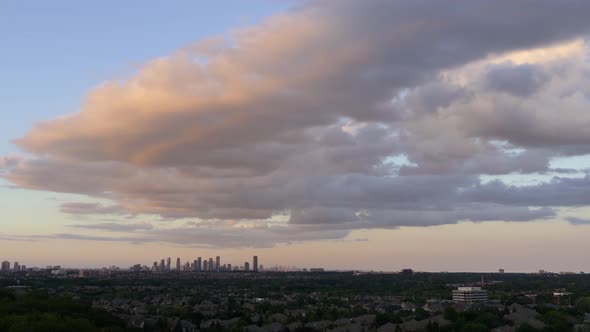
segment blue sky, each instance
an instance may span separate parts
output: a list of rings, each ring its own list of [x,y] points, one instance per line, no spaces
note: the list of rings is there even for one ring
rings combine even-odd
[[[251,25],[272,14],[286,9],[291,1],[262,0],[190,1],[175,1],[174,5],[160,1],[119,1],[113,0],[88,2],[58,0],[54,1],[5,1],[0,4],[0,40],[2,44],[0,59],[0,98],[4,124],[0,133],[0,155],[16,151],[10,141],[22,136],[38,121],[51,119],[61,115],[76,112],[86,92],[106,80],[118,77],[124,77],[135,71],[142,63],[156,57],[167,55],[172,51],[202,38],[222,34],[239,27]]]

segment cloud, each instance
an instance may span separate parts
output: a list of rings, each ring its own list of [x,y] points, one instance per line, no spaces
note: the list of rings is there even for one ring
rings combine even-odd
[[[292,241],[343,238],[353,229],[440,225],[465,221],[529,221],[553,217],[561,206],[587,205],[589,197],[581,191],[588,179],[555,178],[552,182],[525,188],[480,181],[480,175],[548,174],[552,158],[590,154],[589,80],[588,47],[583,37],[590,32],[590,2],[524,1],[517,6],[511,1],[387,1],[317,0],[273,17],[258,25],[192,44],[147,63],[133,76],[121,81],[107,81],[89,92],[78,113],[40,123],[15,143],[31,156],[0,164],[5,179],[22,188],[80,194],[114,203],[64,203],[61,212],[72,214],[158,215],[166,219],[198,219],[200,227],[142,229],[145,241],[159,240],[177,243],[236,246],[265,246]],[[107,223],[93,225],[111,230],[119,226]]]
[[[566,219],[570,224],[578,226],[589,225],[590,225],[590,220],[587,219],[583,219],[575,217],[567,217]]]
[[[0,156],[0,176],[7,173],[12,169],[13,169],[19,165],[19,164],[22,160],[23,159],[16,155],[9,155],[7,156]]]
[[[20,242],[27,241],[54,240],[72,240],[93,241],[116,242],[128,242],[138,244],[150,242],[149,239],[138,237],[123,236],[117,237],[99,236],[78,234],[62,233],[55,234],[26,235],[0,234],[0,239],[7,241],[16,241]]]
[[[80,224],[68,225],[68,227],[83,229],[98,230],[110,231],[115,232],[131,232],[141,230],[150,230],[154,227],[148,223],[135,223],[131,224],[119,223],[96,223],[94,224]]]
[[[297,143],[311,141],[304,129],[333,123],[343,116],[358,120],[386,120],[392,116],[389,111],[380,106],[388,101],[396,90],[417,84],[440,71],[496,53],[551,43],[564,38],[571,38],[588,31],[587,13],[590,5],[582,1],[574,1],[565,7],[547,0],[527,3],[517,7],[507,0],[491,4],[481,1],[462,1],[460,11],[455,10],[457,3],[437,2],[373,1],[367,4],[356,1],[317,1],[291,13],[276,16],[257,26],[235,32],[228,41],[219,40],[212,51],[211,42],[196,44],[149,63],[135,76],[123,82],[108,82],[89,93],[80,113],[42,123],[16,143],[31,152],[79,161],[113,160],[142,165],[166,166],[195,165],[217,168],[270,170],[278,167],[271,160],[281,159],[290,152],[288,148]],[[205,63],[195,59],[207,58]]]
[[[0,239],[10,241],[35,241],[51,239],[109,242],[127,242],[135,244],[154,243],[164,243],[204,248],[239,247],[262,248],[271,247],[278,243],[289,244],[304,241],[327,240],[338,240],[344,238],[349,234],[349,230],[316,230],[312,231],[297,227],[256,227],[252,228],[236,227],[230,227],[214,228],[202,225],[195,227],[165,228],[158,229],[152,228],[141,228],[134,229],[126,228],[122,225],[107,224],[96,227],[78,227],[93,230],[104,230],[122,233],[133,231],[133,235],[123,235],[111,236],[68,233],[25,235],[0,234]]]
[[[123,207],[114,205],[109,206],[105,206],[99,203],[90,203],[70,202],[66,202],[61,205],[60,211],[67,214],[83,215],[86,214],[123,214],[127,211]]]
[[[475,202],[493,202],[504,205],[521,206],[561,206],[580,207],[588,205],[590,201],[590,194],[587,189],[590,184],[590,174],[586,174],[583,178],[561,178],[555,177],[550,183],[542,183],[537,185],[521,187],[507,185],[499,181],[494,181],[484,185],[478,185],[462,192],[462,194],[469,199]]]
[[[514,66],[511,64],[501,64],[492,66],[488,72],[486,79],[487,86],[492,90],[512,94],[523,97],[529,96],[537,92],[547,81],[550,77],[545,74],[541,66],[532,64],[525,64]]]

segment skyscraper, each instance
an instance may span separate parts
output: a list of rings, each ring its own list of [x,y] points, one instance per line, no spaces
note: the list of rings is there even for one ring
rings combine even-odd
[[[211,271],[215,271],[214,265],[213,258],[209,258],[209,262],[208,271],[213,272]]]
[[[19,263],[15,261],[13,267],[13,271],[15,272],[19,272],[20,270]]]
[[[258,256],[253,256],[253,270],[254,272],[258,272]]]
[[[244,265],[244,271],[249,272],[250,270],[250,266],[249,262],[245,262]]]
[[[166,261],[166,270],[169,271],[170,271],[171,267],[171,259],[169,256]]]
[[[197,272],[201,272],[202,270],[202,259],[203,258],[199,257],[197,259]]]
[[[1,270],[5,272],[10,270],[10,262],[8,261],[3,261],[1,266]]]
[[[160,268],[158,269],[162,272],[165,271],[166,266],[165,263],[165,259],[161,259],[160,264]]]
[[[180,258],[177,258],[176,263],[176,270],[179,271],[181,270],[181,262]]]
[[[220,256],[216,256],[215,269],[216,272],[219,272],[220,270],[220,265],[221,261],[220,260]]]

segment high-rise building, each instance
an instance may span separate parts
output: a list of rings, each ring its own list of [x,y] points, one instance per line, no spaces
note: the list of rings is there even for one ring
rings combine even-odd
[[[232,271],[232,264],[227,264],[227,269],[225,270],[229,271]]]
[[[169,271],[171,270],[171,259],[169,256],[166,261],[166,270]]]
[[[215,271],[214,262],[213,263],[213,258],[209,258],[208,265],[209,263],[208,270],[208,271],[212,272]]]
[[[19,264],[16,260],[13,265],[13,271],[15,272],[19,272],[20,270]]]
[[[10,270],[10,262],[8,261],[3,261],[1,267],[1,271],[5,272]]]
[[[197,259],[197,272],[201,272],[202,270],[202,259],[203,258],[199,257]]]
[[[160,269],[158,269],[162,272],[165,271],[166,267],[165,263],[165,259],[161,259],[160,264]]]
[[[181,270],[181,262],[180,258],[177,258],[176,263],[176,270],[179,271]]]
[[[249,272],[250,270],[250,266],[249,262],[245,262],[244,265],[244,271]]]
[[[221,268],[220,262],[221,264],[220,257],[221,256],[216,256],[215,267],[215,271],[218,272],[220,271],[220,266]]]
[[[253,270],[254,272],[258,272],[258,256],[253,256]]]

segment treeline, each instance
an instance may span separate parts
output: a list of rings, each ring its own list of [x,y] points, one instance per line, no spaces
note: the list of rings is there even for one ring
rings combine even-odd
[[[87,332],[109,332],[128,331],[124,322],[105,311],[93,309],[90,304],[63,297],[50,296],[45,292],[31,292],[21,295],[9,290],[0,290],[0,331],[11,332]]]

